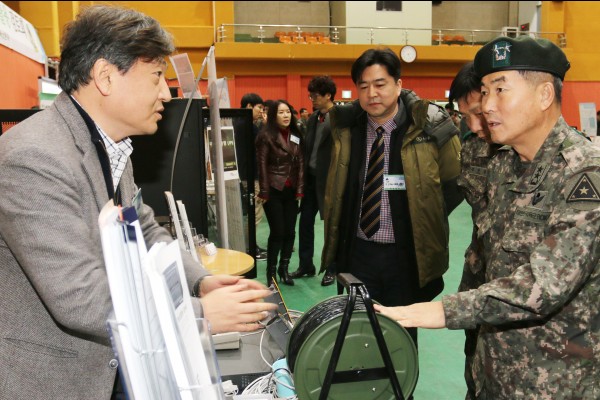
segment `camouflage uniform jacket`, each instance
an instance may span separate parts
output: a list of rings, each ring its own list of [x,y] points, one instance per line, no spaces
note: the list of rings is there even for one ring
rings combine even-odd
[[[475,289],[442,298],[447,327],[451,329],[472,328],[479,324],[480,330],[472,373],[475,379],[477,399],[600,399],[600,270],[599,266],[600,250],[600,149],[572,130],[561,117],[531,163],[521,163],[518,155],[508,145],[500,149],[488,168],[488,207],[478,222],[478,235],[483,239],[486,264],[486,283]]]
[[[465,253],[465,260],[462,278],[458,290],[463,291],[476,288],[484,282],[485,277],[482,242],[477,237],[476,221],[487,206],[487,197],[485,193],[487,186],[487,166],[491,159],[495,155],[498,145],[488,143],[471,132],[463,143],[461,151],[461,173],[456,181],[472,210],[472,218],[474,225],[471,242]]]

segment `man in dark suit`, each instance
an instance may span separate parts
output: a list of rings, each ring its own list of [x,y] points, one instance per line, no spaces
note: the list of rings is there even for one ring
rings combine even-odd
[[[243,198],[249,193],[253,191],[255,200],[254,203],[255,214],[254,223],[257,227],[262,220],[264,213],[262,202],[257,200],[257,196],[259,191],[258,176],[258,172],[256,160],[255,140],[260,130],[262,124],[264,109],[263,100],[257,93],[247,93],[242,96],[241,103],[241,108],[251,109],[253,118],[252,129],[252,133],[250,137],[243,137],[241,133],[247,130],[239,125],[242,121],[238,121],[234,122],[234,127],[238,168],[240,178]],[[257,260],[266,260],[266,249],[259,247],[257,243],[254,255]],[[253,170],[253,187],[248,190],[249,171]],[[248,157],[248,149],[251,148],[252,157]],[[245,205],[246,201],[244,199],[241,204]]]
[[[0,137],[0,193],[0,365],[0,399],[110,399],[119,363],[115,360],[106,324],[112,305],[102,250],[98,220],[100,209],[111,199],[124,206],[130,206],[138,191],[133,179],[129,136],[155,134],[163,106],[171,97],[164,75],[166,68],[164,58],[174,50],[171,37],[155,20],[135,11],[102,6],[85,9],[68,27],[63,38],[59,82],[63,90],[52,106],[14,127]],[[193,305],[210,321],[213,331],[255,330],[269,307],[257,300],[271,293],[258,283],[227,276],[212,276],[183,251],[187,283],[193,295],[202,295],[202,299],[192,298]],[[156,223],[152,209],[142,203],[139,208],[139,219],[147,246],[172,240],[170,234]]]
[[[336,84],[329,76],[317,76],[310,81],[308,86],[309,96],[316,111],[309,118],[306,125],[306,133],[304,141],[305,169],[304,178],[305,176],[304,195],[300,209],[299,236],[299,269],[290,275],[293,279],[305,276],[315,276],[316,269],[313,263],[314,247],[314,227],[315,217],[318,211],[322,217],[325,187],[331,154],[331,137],[329,116],[328,112],[334,105],[333,101],[336,93]],[[326,271],[321,283],[324,287],[333,284],[335,280],[334,268],[330,267]]]

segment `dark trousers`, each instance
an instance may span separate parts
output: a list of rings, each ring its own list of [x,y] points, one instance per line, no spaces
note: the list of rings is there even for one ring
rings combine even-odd
[[[415,303],[418,297],[419,283],[415,265],[411,265],[411,257],[399,248],[398,244],[381,244],[364,240],[357,238],[351,251],[349,272],[363,282],[372,300],[376,301],[385,306],[405,306]],[[417,346],[417,328],[408,328],[407,330]]]
[[[307,173],[305,175],[304,196],[302,199],[300,210],[299,231],[299,268],[309,269],[313,266],[314,246],[314,230],[315,216],[319,213],[316,189],[316,179],[314,175]]]
[[[270,231],[268,240],[267,257],[268,266],[272,266],[277,264],[279,253],[281,253],[281,259],[290,259],[292,253],[295,237],[295,229],[298,210],[298,204],[295,195],[295,189],[286,187],[281,191],[270,187],[269,200],[263,205],[268,223]]]
[[[314,230],[315,218],[319,211],[316,187],[316,176],[307,172],[304,176],[305,180],[304,191],[304,196],[302,200],[300,208],[299,233],[299,269],[310,269],[313,267],[314,247]],[[335,273],[335,265],[327,266],[327,271],[331,273]]]

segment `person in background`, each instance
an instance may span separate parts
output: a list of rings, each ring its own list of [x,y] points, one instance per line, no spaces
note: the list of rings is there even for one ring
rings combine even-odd
[[[132,150],[129,136],[155,134],[165,103],[171,99],[165,77],[166,57],[174,51],[173,39],[155,20],[136,11],[104,6],[94,6],[84,10],[67,26],[62,43],[59,85],[63,90],[51,106],[15,126],[0,137],[0,163],[2,171],[0,182],[0,358],[0,399],[110,399],[115,386],[118,366],[106,323],[113,308],[102,250],[98,217],[101,209],[111,198],[117,205],[132,206],[134,198],[141,201],[136,208],[147,247],[159,242],[172,242],[172,236],[154,220],[154,213],[143,201],[133,179],[133,171],[129,156]],[[192,303],[209,321],[213,332],[257,330],[273,305],[260,301],[271,292],[257,282],[230,276],[211,276],[186,252],[182,252],[187,281],[192,296]]]
[[[300,111],[300,117],[305,123],[307,122],[310,115],[309,111],[305,108],[301,108]]]
[[[452,120],[456,127],[460,129],[460,122],[461,118],[459,113],[455,111],[455,107],[453,102],[451,100],[449,103],[445,104],[444,108],[450,116]]]
[[[600,109],[597,113],[597,136],[600,136]]]
[[[303,135],[306,135],[307,131],[306,132],[308,120],[310,114],[306,108],[300,108],[300,117],[298,120],[298,126],[300,130]]]
[[[493,142],[503,144],[488,166],[487,208],[478,224],[485,262],[485,282],[477,288],[445,296],[439,301],[392,308],[376,306],[377,310],[408,327],[471,329],[480,326],[472,370],[476,398],[481,399],[549,398],[554,399],[596,399],[600,397],[598,382],[600,323],[600,241],[600,149],[566,123],[561,114],[562,82],[570,64],[562,50],[549,40],[521,36],[516,38],[499,37],[485,45],[477,52],[474,62],[475,72],[481,79],[482,108]]]
[[[276,102],[275,100],[265,100],[263,106],[263,110],[262,117],[260,121],[259,128],[262,129],[267,120],[268,113],[269,107],[273,106]]]
[[[463,136],[461,155],[461,173],[457,182],[471,208],[473,227],[471,242],[465,253],[465,259],[462,276],[458,291],[465,291],[478,288],[485,280],[485,264],[482,239],[478,235],[478,222],[487,209],[487,167],[499,146],[491,142],[491,135],[481,109],[481,79],[475,74],[473,62],[469,62],[462,67],[452,82],[450,89],[450,101],[458,103],[458,111],[469,128],[469,132]],[[471,371],[477,338],[478,328],[465,329],[466,338],[464,350],[465,354],[465,378],[467,385],[467,399],[476,399],[475,386]]]
[[[264,212],[261,201],[255,201],[259,191],[258,176],[258,171],[256,161],[256,152],[252,152],[254,156],[252,160],[247,160],[246,152],[244,146],[240,145],[236,147],[236,152],[238,164],[238,170],[244,193],[248,191],[246,187],[248,164],[250,162],[254,163],[254,193],[255,199],[254,203],[255,211],[255,226],[258,226],[262,220]],[[252,137],[251,144],[253,147],[260,128],[264,109],[263,100],[257,93],[248,93],[242,96],[241,103],[241,108],[247,108],[252,109],[253,122],[252,127]],[[256,244],[255,258],[258,260],[265,260],[267,255],[266,249],[262,248]],[[247,143],[239,134],[245,130],[239,129],[234,129],[236,143]]]
[[[358,94],[358,101],[348,106],[334,106],[330,111],[332,144],[333,148],[325,195],[325,239],[321,268],[335,261],[337,272],[349,272],[364,283],[372,299],[384,305],[407,305],[423,299],[432,299],[444,289],[442,276],[449,264],[448,244],[449,240],[448,215],[462,200],[456,181],[460,171],[460,145],[458,131],[443,108],[418,98],[412,91],[402,89],[400,58],[391,49],[368,49],[354,63],[350,72]],[[416,345],[417,332],[412,328],[410,333]],[[343,290],[338,284],[338,293]]]
[[[260,183],[259,199],[262,199],[270,231],[268,240],[267,257],[267,284],[271,283],[277,270],[281,282],[287,285],[294,285],[294,280],[290,277],[288,269],[295,238],[295,228],[298,211],[298,201],[303,197],[304,181],[304,159],[302,149],[301,136],[295,119],[287,102],[280,100],[269,104],[266,123],[256,140],[256,144]],[[276,266],[279,257],[279,267]]]
[[[306,134],[303,147],[305,156],[304,189],[304,196],[301,202],[300,211],[299,234],[299,269],[290,275],[294,279],[306,276],[315,276],[316,269],[313,263],[314,249],[314,229],[315,217],[318,212],[322,216],[325,188],[331,155],[331,139],[329,111],[332,107],[336,92],[335,82],[328,76],[316,76],[308,84],[309,97],[315,110],[308,120]],[[335,270],[333,266],[326,270],[321,282],[322,287],[335,283]]]

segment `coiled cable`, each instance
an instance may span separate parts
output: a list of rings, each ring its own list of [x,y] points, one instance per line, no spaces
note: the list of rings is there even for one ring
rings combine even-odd
[[[329,298],[318,304],[309,310],[299,319],[296,322],[289,338],[287,360],[290,370],[294,373],[295,361],[302,346],[310,335],[320,326],[331,320],[344,314],[348,301],[348,295],[340,295]],[[357,297],[354,307],[354,311],[366,311],[366,308],[361,297]]]

